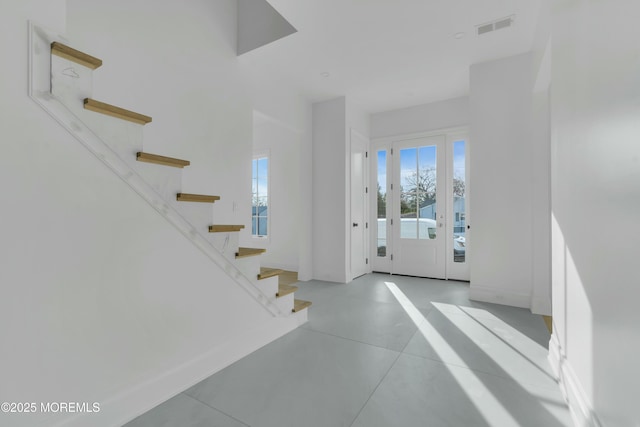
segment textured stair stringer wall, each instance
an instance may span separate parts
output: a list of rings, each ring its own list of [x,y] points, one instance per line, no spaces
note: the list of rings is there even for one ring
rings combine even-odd
[[[17,246],[1,275],[14,307],[2,305],[7,321],[23,325],[22,333],[31,331],[29,341],[5,334],[14,344],[3,356],[12,369],[3,373],[2,395],[17,401],[84,401],[101,403],[101,412],[91,414],[23,414],[8,421],[13,426],[116,426],[296,327],[301,318],[294,316],[278,318],[232,280],[229,271],[214,263],[203,248],[185,238],[190,236],[189,228],[169,227],[166,216],[176,214],[162,204],[144,201],[105,166],[108,153],[90,155],[85,148],[67,136],[45,115],[30,109],[28,122],[38,122],[37,129],[22,131],[24,135],[33,135],[34,140],[15,132],[23,146],[11,142],[1,153],[8,156],[13,149],[30,151],[32,146],[42,150],[22,161],[3,164],[3,170],[15,179],[5,193],[18,203],[3,210],[3,218],[14,219],[10,228],[3,227],[3,236],[28,248],[28,257],[19,258],[23,252]],[[62,107],[39,85],[48,80],[48,73],[33,67],[32,96],[53,109]],[[120,172],[126,183],[138,178],[116,163],[108,166]],[[79,123],[68,122],[67,130],[93,135]],[[18,211],[36,200],[42,211]],[[37,268],[22,268],[30,260]]]
[[[201,231],[196,229],[134,170],[63,104],[49,92],[50,83],[44,80],[44,70],[48,70],[47,65],[51,59],[47,48],[52,41],[63,39],[42,28],[31,24],[30,57],[30,84],[29,89],[31,97],[48,112],[80,142],[114,172],[148,203],[170,222],[175,227],[224,271],[250,295],[274,315],[281,315],[280,310],[268,300],[265,296],[234,264],[230,262],[204,238],[200,235]]]

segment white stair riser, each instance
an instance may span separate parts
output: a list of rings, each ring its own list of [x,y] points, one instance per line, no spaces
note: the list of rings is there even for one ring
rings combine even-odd
[[[271,277],[264,279],[258,281],[256,276],[255,285],[266,295],[272,295],[274,299],[278,290],[278,280],[279,280],[278,276],[273,276],[275,277]]]
[[[209,203],[185,202],[180,202],[176,200],[176,196],[174,194],[173,204],[176,209],[191,223],[198,232],[200,234],[208,238],[208,227],[213,223],[213,205]]]
[[[207,240],[221,253],[229,260],[235,264],[235,254],[237,253],[239,246],[239,232],[225,232],[223,233],[208,233]]]
[[[176,194],[182,191],[182,169],[160,165],[141,162],[135,162],[137,163],[135,168],[139,175],[165,200],[175,200]]]
[[[309,308],[307,308],[295,313],[290,312],[292,311],[290,310],[287,312],[291,314],[289,316],[295,319],[296,319],[298,326],[302,325],[308,321],[308,312]]]
[[[258,254],[258,256],[252,256],[240,258],[235,259],[235,255],[234,257],[237,268],[248,278],[253,279],[252,282],[255,283],[255,280],[260,271],[260,264],[261,258]],[[267,293],[263,292],[265,295]]]
[[[283,313],[290,313],[294,306],[294,293],[290,293],[282,297],[277,298],[276,300],[276,304],[280,309]]]

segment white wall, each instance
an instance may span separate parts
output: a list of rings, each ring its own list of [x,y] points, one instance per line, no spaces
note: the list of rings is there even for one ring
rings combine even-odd
[[[298,163],[298,174],[295,178],[298,182],[299,193],[297,197],[289,194],[290,201],[295,203],[289,207],[299,212],[297,229],[286,228],[287,235],[281,236],[287,241],[292,234],[296,234],[297,265],[294,270],[298,272],[298,278],[303,281],[310,280],[313,272],[312,245],[312,220],[313,216],[312,207],[312,107],[310,102],[294,91],[285,84],[276,84],[262,81],[263,75],[256,72],[255,67],[251,61],[252,52],[241,56],[238,60],[239,69],[251,98],[256,113],[281,128],[284,132],[297,134],[298,144],[297,148],[298,156],[297,160],[285,156],[284,161],[292,160]],[[276,257],[271,260],[276,264],[287,265],[290,261]],[[243,244],[249,245],[254,244],[246,233],[242,238]],[[285,214],[285,219],[291,220],[292,216]]]
[[[548,1],[541,1],[533,47],[532,51],[535,77],[535,82],[533,90],[532,143],[532,159],[534,166],[532,196],[532,227],[533,231],[532,262],[533,267],[531,309],[534,314],[552,315],[551,300],[551,180],[550,102],[549,95],[551,80],[551,20]]]
[[[533,191],[532,130],[532,91],[534,83],[533,54],[525,54],[471,66],[470,95],[471,136],[470,157],[472,185],[470,195],[472,210],[471,224],[473,236],[470,261],[471,281],[471,297],[475,299],[523,307],[530,307],[531,301],[533,267],[532,263],[533,223],[532,195]]]
[[[469,100],[467,96],[443,101],[375,114],[371,115],[371,139],[400,135],[404,135],[461,126],[469,125]]]
[[[346,175],[347,171],[346,150],[347,109],[345,97],[319,103],[313,104],[313,146],[312,150],[313,172],[313,239],[313,275],[314,279],[345,283],[348,279],[347,268],[348,264],[347,239],[346,231],[347,195]]]
[[[267,238],[250,238],[245,242],[252,247],[260,247],[268,250],[262,257],[261,265],[295,271],[299,270],[299,237],[302,224],[301,217],[300,159],[301,155],[302,133],[263,115],[259,114],[259,118],[254,126],[254,152],[261,152],[268,153],[269,159],[269,229]]]
[[[183,183],[186,192],[219,195],[222,199],[214,205],[215,223],[250,224],[250,175],[252,146],[252,108],[250,96],[242,78],[235,52],[236,4],[233,0],[216,1],[194,0],[186,8],[168,0],[150,2],[146,0],[119,0],[106,2],[98,0],[68,0],[67,34],[79,47],[103,59],[104,65],[94,73],[94,98],[154,117],[153,122],[144,129],[144,150],[152,153],[191,160],[191,166],[185,169]],[[241,234],[251,234],[246,230]]]
[[[637,386],[640,382],[640,366],[637,362],[640,351],[640,328],[638,254],[640,207],[640,87],[640,65],[636,40],[640,39],[640,28],[637,23],[640,7],[635,1],[614,0],[605,2],[554,1],[551,107],[552,148],[553,266],[553,319],[552,356],[566,388],[578,425],[639,426]]]
[[[0,280],[3,296],[0,300],[0,329],[3,339],[0,373],[0,401],[42,402],[101,402],[101,413],[77,418],[64,414],[0,415],[0,424],[16,426],[89,425],[118,425],[264,344],[271,328],[279,329],[272,317],[195,247],[27,96],[27,19],[33,19],[64,33],[65,1],[17,0],[3,3],[0,21],[4,36],[0,41],[7,65],[0,83],[0,133],[0,187],[4,196],[0,225]],[[220,193],[226,202],[219,216],[238,220],[227,201],[237,201],[249,218],[252,108],[237,74],[234,46],[235,23],[234,1],[193,1],[188,8],[170,1],[154,2],[153,14],[139,1],[68,1],[70,39],[106,61],[96,76],[97,98],[152,115],[155,121],[145,129],[145,145],[150,151],[194,160],[194,165],[183,181],[188,191]]]
[[[343,96],[335,99],[313,104],[313,151],[312,155],[313,169],[313,279],[345,283],[351,280],[350,256],[351,252],[350,173],[350,150],[351,130],[355,131],[368,138],[369,133],[369,116],[359,107]]]

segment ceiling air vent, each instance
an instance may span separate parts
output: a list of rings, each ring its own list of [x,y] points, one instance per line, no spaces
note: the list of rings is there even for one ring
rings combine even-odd
[[[477,35],[482,35],[494,31],[500,30],[506,28],[512,27],[514,21],[515,15],[510,16],[506,17],[495,20],[488,23],[482,24],[477,26]]]
[[[494,30],[494,25],[493,23],[489,23],[489,24],[482,25],[478,27],[478,35],[481,35],[490,32]]]

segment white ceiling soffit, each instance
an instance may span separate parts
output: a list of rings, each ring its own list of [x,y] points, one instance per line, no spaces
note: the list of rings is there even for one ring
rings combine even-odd
[[[470,65],[525,53],[532,49],[541,0],[267,0],[270,4],[299,30],[294,37],[287,37],[239,57],[240,69],[254,87],[277,93],[279,88],[296,92],[313,103],[343,96],[370,113],[402,108],[465,96],[470,92]],[[494,31],[478,36],[477,25],[492,23]],[[516,19],[506,28],[495,31],[495,23],[512,17]]]
[[[297,30],[265,0],[238,0],[238,15],[237,54],[238,56],[250,51],[297,32]]]

